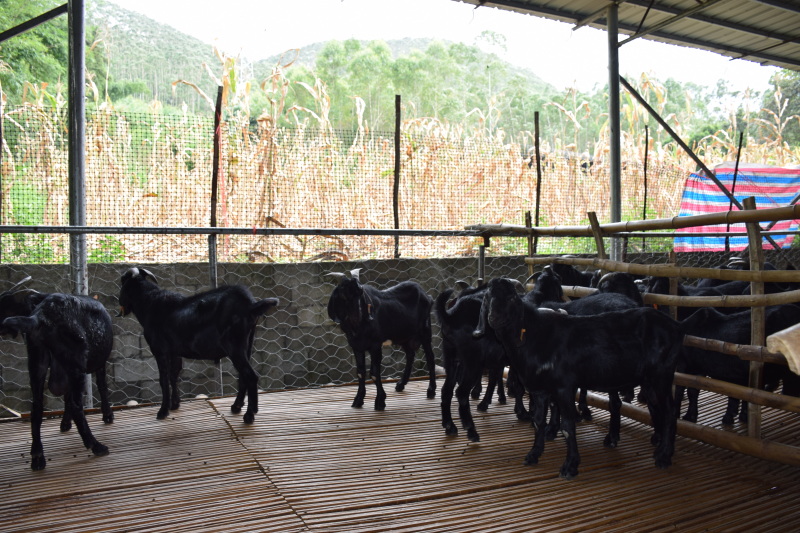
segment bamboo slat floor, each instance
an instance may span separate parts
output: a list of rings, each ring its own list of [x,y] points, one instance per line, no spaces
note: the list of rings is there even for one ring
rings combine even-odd
[[[233,398],[187,401],[165,421],[155,420],[156,406],[117,411],[114,425],[103,425],[99,415],[88,416],[94,434],[112,450],[107,457],[93,457],[82,446],[76,431],[60,435],[58,418],[46,420],[42,429],[48,468],[38,473],[29,469],[30,425],[26,422],[0,423],[0,532],[106,531],[110,532],[171,531],[363,532],[372,531],[436,532],[477,531],[789,531],[800,521],[800,468],[757,459],[679,437],[672,467],[663,471],[653,466],[649,427],[623,417],[622,438],[616,450],[602,447],[608,420],[607,412],[594,408],[595,421],[578,426],[578,442],[582,457],[579,477],[569,482],[557,476],[566,451],[563,437],[549,443],[539,465],[526,467],[521,463],[533,440],[533,428],[516,420],[511,405],[493,404],[487,413],[473,412],[482,442],[470,444],[464,435],[446,436],[440,425],[440,400],[425,397],[426,381],[413,381],[402,394],[389,387],[386,412],[371,410],[375,389],[369,389],[365,409],[351,409],[354,386],[262,393],[255,424],[248,426],[228,410]],[[783,415],[765,420],[765,431],[796,444],[800,433],[798,415]],[[717,427],[724,406],[721,398],[704,392],[700,421]]]

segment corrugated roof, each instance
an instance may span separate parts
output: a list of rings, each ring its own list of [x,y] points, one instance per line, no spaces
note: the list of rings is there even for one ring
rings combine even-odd
[[[624,0],[618,2],[618,26],[620,34],[671,44],[706,50],[733,58],[800,71],[800,3],[796,0]],[[605,30],[607,8],[614,2],[591,0],[456,0],[483,7],[491,7],[544,17],[581,26],[585,25]],[[624,44],[626,38],[619,41]]]

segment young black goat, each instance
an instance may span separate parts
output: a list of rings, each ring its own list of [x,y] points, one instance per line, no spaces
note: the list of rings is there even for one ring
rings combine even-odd
[[[441,392],[442,425],[447,435],[456,435],[458,431],[452,419],[451,406],[453,391],[457,381],[456,396],[459,407],[459,417],[470,441],[478,442],[480,438],[474,424],[470,409],[469,400],[470,391],[481,378],[482,369],[488,369],[490,377],[487,393],[482,402],[477,406],[478,410],[486,410],[491,397],[492,386],[499,383],[498,388],[502,390],[502,370],[508,363],[503,347],[490,331],[477,340],[472,334],[478,325],[483,298],[486,291],[486,285],[475,288],[466,288],[453,298],[453,289],[448,289],[439,294],[435,302],[435,311],[441,330],[443,358],[446,377]],[[515,411],[519,418],[527,417],[527,413],[522,402],[522,395],[517,393]]]
[[[30,276],[28,276],[0,295],[0,323],[6,318],[18,316],[30,316],[37,305],[41,303],[49,294],[41,293],[32,289],[22,288],[25,283],[30,280]],[[113,412],[110,406],[106,376],[106,367],[104,359],[103,364],[92,365],[95,369],[90,371],[94,373],[101,402],[102,419],[106,423],[112,423],[114,418]],[[70,410],[65,408],[60,427],[61,431],[65,432],[70,430],[72,426],[72,415]],[[0,326],[0,334],[7,334],[16,335],[17,331],[6,328]]]
[[[122,275],[119,300],[122,316],[133,313],[142,326],[144,336],[157,363],[162,394],[162,403],[157,415],[158,420],[166,418],[170,410],[179,408],[180,398],[177,382],[182,365],[182,358],[212,360],[228,357],[239,374],[239,390],[230,410],[234,413],[240,413],[247,393],[248,406],[242,420],[247,424],[252,423],[258,410],[258,377],[250,362],[256,323],[261,316],[274,312],[279,302],[277,298],[255,299],[248,288],[240,285],[224,286],[190,296],[185,296],[159,288],[152,273],[145,269],[133,267]]]
[[[349,279],[345,274],[333,273],[329,274],[339,278],[339,282],[332,292],[328,304],[328,315],[343,331],[354,353],[358,378],[358,390],[353,402],[352,407],[362,407],[366,391],[365,385],[366,369],[366,352],[370,353],[370,373],[377,390],[374,406],[375,410],[384,410],[386,394],[381,383],[382,344],[387,341],[402,347],[406,355],[406,366],[402,377],[395,387],[397,391],[402,391],[409,379],[416,351],[421,347],[424,351],[429,375],[428,398],[435,397],[436,384],[430,313],[433,301],[415,281],[404,281],[384,291],[360,282],[359,275],[360,269],[354,269]]]
[[[707,307],[698,309],[694,314],[682,321],[682,327],[685,334],[739,344],[750,344],[751,336],[751,310],[725,315],[714,308]],[[683,359],[677,370],[688,374],[705,376],[743,386],[747,385],[749,377],[749,362],[736,357],[709,350],[687,346],[683,346]],[[770,306],[765,309],[765,332],[767,336],[792,326],[800,322],[800,306],[793,304]],[[774,390],[782,379],[797,380],[785,365],[764,364],[764,385],[767,390]],[[748,420],[748,403],[741,400],[734,398],[729,396],[725,414],[722,419],[723,425],[733,425],[739,410],[739,421],[746,424]],[[697,423],[699,390],[690,388],[688,392],[688,407],[683,419]],[[679,413],[685,388],[676,386],[677,411]]]
[[[680,325],[663,313],[645,307],[591,316],[571,316],[540,310],[534,305],[524,302],[508,279],[493,279],[489,283],[481,311],[481,322],[475,335],[481,335],[487,325],[492,327],[515,367],[521,369],[525,385],[531,395],[535,397],[534,424],[537,430],[533,446],[525,459],[526,464],[536,464],[544,449],[544,405],[552,398],[561,411],[561,427],[567,438],[567,457],[560,471],[560,475],[569,479],[577,475],[580,461],[575,432],[576,411],[573,404],[578,387],[604,391],[613,391],[642,384],[647,393],[647,401],[654,428],[652,443],[657,445],[654,455],[656,466],[662,468],[669,467],[673,455],[676,428],[672,382],[682,343]],[[613,405],[611,427],[605,442],[619,438],[619,414],[615,418]]]
[[[598,288],[598,292],[582,298],[564,302],[561,278],[550,266],[546,266],[537,278],[533,290],[524,297],[524,301],[546,308],[563,311],[570,315],[585,316],[641,307],[643,303],[634,282],[626,273],[609,273],[601,278]],[[592,416],[587,401],[587,390],[581,387],[579,396],[578,409],[581,419],[591,420]],[[555,408],[547,429],[547,437],[549,441],[557,435],[559,419]],[[620,401],[618,391],[609,392],[611,405],[615,405]],[[623,391],[625,401],[630,402],[633,397],[633,389]],[[627,295],[638,296],[638,302]]]
[[[106,414],[107,402],[105,383],[105,368],[113,343],[113,337],[111,317],[100,302],[88,297],[54,293],[44,296],[29,315],[9,317],[1,322],[5,331],[22,332],[25,336],[28,354],[28,366],[32,397],[31,422],[31,469],[36,470],[45,469],[46,463],[41,438],[41,427],[44,405],[44,388],[49,368],[50,374],[48,385],[53,395],[64,396],[65,414],[73,419],[84,444],[96,456],[108,455],[108,448],[95,439],[87,423],[83,408],[86,374],[96,372],[98,376],[98,387],[104,399],[104,421],[111,422],[110,407]]]

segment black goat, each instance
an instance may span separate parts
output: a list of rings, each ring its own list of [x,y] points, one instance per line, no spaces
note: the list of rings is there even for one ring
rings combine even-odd
[[[6,318],[18,316],[30,316],[37,305],[41,303],[49,294],[41,293],[32,289],[20,288],[32,278],[28,276],[0,295],[0,323]],[[114,418],[113,412],[110,406],[106,376],[106,364],[91,365],[96,368],[91,371],[95,376],[101,403],[102,418],[105,423],[112,423]],[[72,425],[72,418],[71,411],[65,408],[60,427],[62,432],[70,431]],[[0,334],[16,335],[18,331],[0,327]]]
[[[524,296],[524,300],[540,307],[563,311],[570,315],[585,316],[640,307],[644,304],[632,278],[625,273],[609,273],[602,277],[598,292],[582,298],[564,302],[562,283],[560,277],[550,266],[545,266],[542,272],[536,279],[533,290]],[[578,403],[578,412],[583,420],[592,420],[591,411],[588,406],[586,389],[581,388]],[[558,430],[559,418],[555,409],[547,428],[547,439],[554,438]],[[633,397],[633,389],[625,389],[624,394],[625,401],[630,402]],[[618,392],[614,391],[609,393],[612,403],[619,401]],[[626,295],[634,291],[639,298],[638,302]]]
[[[576,390],[580,387],[609,392],[642,384],[647,392],[647,402],[654,428],[652,443],[657,445],[654,455],[656,466],[663,468],[670,466],[673,453],[676,428],[672,382],[682,343],[680,325],[663,313],[645,307],[591,316],[570,316],[542,310],[522,299],[508,280],[494,279],[489,282],[481,313],[481,323],[475,335],[482,335],[487,325],[492,327],[514,366],[520,369],[528,392],[535,397],[537,406],[534,412],[536,432],[534,444],[525,460],[526,464],[536,464],[544,449],[544,405],[552,398],[562,414],[561,427],[567,438],[567,457],[560,471],[560,475],[569,479],[577,475],[580,461],[575,432],[576,413],[574,406]],[[604,444],[613,446],[619,438],[619,405],[611,405],[611,427]]]
[[[447,435],[456,435],[458,431],[452,419],[451,406],[454,388],[457,382],[456,396],[459,407],[459,417],[470,441],[478,442],[480,438],[470,411],[469,396],[476,382],[480,381],[483,368],[489,370],[489,381],[487,393],[477,408],[482,411],[486,410],[490,401],[494,386],[498,384],[498,390],[502,390],[502,372],[508,361],[502,346],[490,331],[477,340],[472,334],[478,325],[481,307],[487,285],[475,288],[465,288],[454,298],[452,289],[447,289],[438,295],[435,302],[435,312],[440,326],[443,358],[446,377],[441,392],[442,425]],[[516,404],[515,411],[520,419],[528,416],[522,404],[522,394],[516,394]]]
[[[682,322],[683,331],[690,335],[739,344],[751,344],[751,310],[730,314],[724,314],[713,308],[707,307],[698,310]],[[749,378],[749,362],[737,357],[695,347],[683,346],[683,359],[677,370],[688,374],[705,376],[739,385],[746,386]],[[765,332],[767,336],[792,326],[800,322],[800,306],[793,304],[777,305],[765,308]],[[797,380],[785,365],[764,364],[764,385],[767,390],[775,390],[782,379]],[[732,425],[739,410],[739,422],[747,423],[747,402],[741,401],[735,398],[729,396],[725,414],[722,419],[723,425]],[[689,388],[688,393],[689,404],[684,419],[691,422],[697,422],[699,390]],[[679,413],[685,387],[676,386],[677,413]]]
[[[345,274],[335,273],[329,274],[339,278],[339,282],[332,292],[328,304],[328,315],[341,329],[354,353],[358,378],[358,390],[351,407],[362,407],[366,391],[365,385],[366,371],[366,352],[370,353],[370,373],[377,390],[374,406],[375,410],[384,410],[386,395],[381,382],[382,344],[387,341],[402,348],[406,355],[406,364],[402,378],[396,385],[396,391],[402,391],[409,380],[416,352],[421,346],[424,351],[429,375],[428,398],[434,398],[436,388],[435,363],[432,345],[431,311],[432,300],[417,282],[405,281],[383,291],[359,281],[360,269],[353,269],[349,279]]]
[[[182,365],[182,358],[212,360],[228,357],[239,374],[239,390],[230,410],[234,413],[240,413],[247,393],[248,406],[242,420],[247,424],[251,424],[258,409],[258,377],[250,362],[256,323],[261,316],[274,312],[279,302],[277,298],[255,299],[248,288],[240,285],[224,286],[190,296],[185,296],[159,288],[152,273],[145,269],[134,267],[124,273],[121,279],[119,302],[122,316],[133,313],[142,326],[144,336],[157,363],[162,394],[162,402],[156,419],[166,419],[170,409],[177,409],[181,403],[177,383]]]
[[[113,419],[108,403],[105,379],[105,366],[112,348],[113,336],[111,317],[99,302],[89,297],[54,293],[36,296],[31,294],[22,297],[26,305],[39,300],[32,312],[6,318],[1,322],[5,332],[23,332],[26,341],[28,354],[28,366],[32,398],[31,421],[31,469],[36,470],[44,469],[46,464],[41,437],[41,428],[44,406],[44,388],[49,368],[48,388],[55,396],[64,396],[65,414],[60,429],[65,430],[64,420],[73,419],[85,447],[98,457],[108,454],[108,448],[96,440],[89,427],[84,414],[83,401],[87,373],[96,373],[98,385],[103,401],[104,421],[108,423]]]

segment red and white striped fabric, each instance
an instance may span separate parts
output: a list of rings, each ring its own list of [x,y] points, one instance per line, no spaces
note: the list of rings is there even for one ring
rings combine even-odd
[[[784,168],[740,163],[734,186],[734,163],[724,163],[713,169],[717,178],[740,201],[751,196],[755,197],[757,209],[781,207],[797,202],[797,198],[800,193],[800,168]],[[687,178],[684,188],[679,216],[687,216],[726,211],[730,210],[730,200],[710,178],[693,173]],[[703,235],[707,233],[715,233],[728,231],[727,224],[686,228],[681,232],[696,233],[696,237],[679,237],[674,239],[674,251],[679,252],[710,251],[725,251],[725,237]],[[774,231],[796,231],[798,227],[798,220],[787,220],[776,223],[770,230]],[[747,247],[747,236],[729,238],[731,252],[743,250]],[[795,236],[791,235],[772,235],[773,240],[784,249],[790,247]],[[732,224],[729,231],[747,231],[744,224]],[[764,249],[774,248],[764,239]]]

